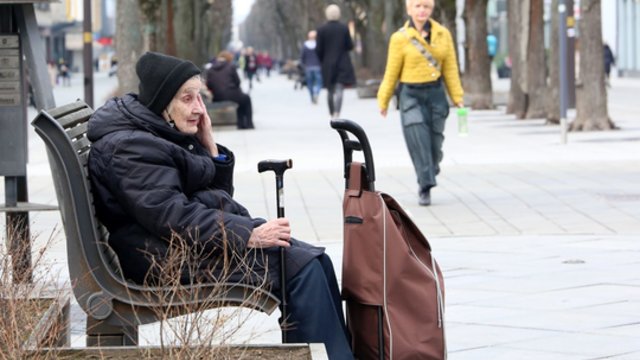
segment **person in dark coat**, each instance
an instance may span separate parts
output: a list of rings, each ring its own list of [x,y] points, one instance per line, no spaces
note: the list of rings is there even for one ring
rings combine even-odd
[[[610,83],[609,81],[611,69],[614,64],[615,66],[615,57],[610,47],[607,43],[604,43],[603,48],[604,63],[605,77],[606,85],[610,87]]]
[[[291,342],[324,342],[331,359],[352,359],[341,306],[339,290],[331,261],[322,249],[291,238],[289,221],[285,218],[267,220],[252,217],[244,206],[233,199],[233,171],[235,159],[232,151],[214,141],[211,125],[200,92],[202,85],[199,68],[191,62],[158,53],[147,52],[137,61],[136,71],[140,80],[139,93],[111,99],[93,114],[88,123],[88,137],[92,144],[88,162],[97,216],[110,232],[109,243],[118,256],[125,277],[138,283],[156,279],[153,264],[163,266],[170,246],[178,242],[186,245],[195,258],[196,264],[183,269],[179,279],[186,284],[195,281],[235,281],[259,284],[265,282],[274,293],[280,294],[279,269],[279,249],[284,246],[287,256],[287,293],[289,316],[286,323],[293,324],[287,335]]]
[[[238,129],[254,129],[252,118],[252,104],[250,96],[242,92],[240,81],[236,68],[233,63],[233,54],[227,51],[222,51],[212,63],[210,68],[206,71],[206,85],[213,95],[213,102],[228,101],[232,101],[238,104],[237,113],[238,124],[237,125]]]
[[[252,90],[253,81],[254,76],[258,82],[260,81],[258,71],[258,60],[253,48],[252,47],[248,47],[244,56],[244,69],[245,75],[249,82],[249,89]]]
[[[337,5],[333,4],[327,7],[325,13],[328,21],[324,25],[317,29],[316,48],[316,52],[322,64],[322,71],[323,85],[328,89],[328,101],[329,111],[332,118],[338,118],[341,111],[343,99],[343,92],[344,88],[355,84],[356,80],[353,66],[349,57],[349,53],[354,47],[349,31],[347,26],[339,22],[340,14],[340,9]]]

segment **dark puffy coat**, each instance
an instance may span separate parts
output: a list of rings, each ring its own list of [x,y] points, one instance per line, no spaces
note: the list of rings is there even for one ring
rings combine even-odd
[[[356,81],[354,69],[349,56],[349,53],[354,47],[349,31],[347,26],[337,21],[329,21],[317,30],[316,47],[316,52],[322,64],[322,69],[323,83],[325,87],[339,83],[347,86],[354,85]]]
[[[240,80],[235,67],[231,62],[216,60],[206,72],[206,84],[208,88],[212,93],[214,97],[214,101],[230,100],[239,103],[241,98],[244,94],[240,87]]]
[[[94,113],[89,122],[88,137],[93,142],[89,158],[89,169],[98,217],[110,232],[109,243],[117,254],[126,277],[141,284],[147,274],[158,276],[150,268],[153,261],[162,262],[170,246],[172,234],[177,234],[186,242],[197,259],[190,269],[182,268],[181,281],[221,279],[223,269],[231,270],[231,274],[223,276],[225,281],[260,282],[266,274],[276,290],[279,286],[278,279],[279,268],[277,248],[263,249],[248,249],[246,245],[253,228],[266,220],[251,217],[248,211],[232,198],[234,157],[232,152],[218,144],[219,152],[228,156],[226,161],[214,160],[194,136],[182,134],[139,102],[136,95],[130,94],[120,98],[111,99]],[[323,249],[293,240],[291,247],[287,249],[289,278],[314,257],[322,253]],[[253,271],[249,277],[246,271],[233,256],[238,256],[252,266]],[[223,255],[235,255],[224,259],[229,260],[223,268],[222,263]]]

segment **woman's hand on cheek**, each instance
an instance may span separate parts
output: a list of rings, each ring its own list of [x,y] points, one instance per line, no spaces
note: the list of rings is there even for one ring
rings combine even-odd
[[[198,131],[197,136],[200,141],[210,152],[212,156],[217,156],[218,154],[217,146],[213,138],[211,120],[209,116],[201,96],[198,94],[197,100],[202,112],[198,126]]]

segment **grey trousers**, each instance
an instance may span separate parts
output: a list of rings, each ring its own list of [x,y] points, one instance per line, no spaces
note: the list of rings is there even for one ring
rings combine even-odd
[[[416,174],[421,192],[437,185],[436,176],[440,170],[439,165],[443,157],[442,147],[444,139],[445,122],[449,114],[449,106],[442,82],[430,84],[418,85],[403,84],[400,94],[400,106],[402,127],[405,140]]]

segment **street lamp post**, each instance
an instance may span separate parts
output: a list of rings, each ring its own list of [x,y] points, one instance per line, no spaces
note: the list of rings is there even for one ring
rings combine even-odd
[[[567,144],[567,99],[568,97],[567,70],[567,10],[565,0],[560,0],[558,8],[559,14],[559,61],[560,105],[560,118],[561,140],[563,144]]]
[[[93,100],[94,96],[93,91],[93,57],[92,44],[93,40],[92,29],[92,23],[91,0],[84,0],[83,9],[83,58],[84,80],[84,98],[86,103],[93,109]]]

